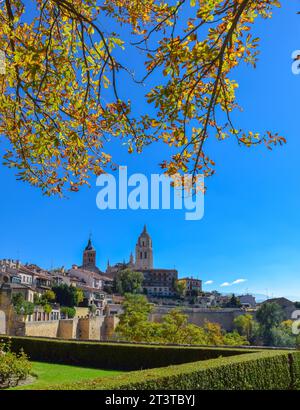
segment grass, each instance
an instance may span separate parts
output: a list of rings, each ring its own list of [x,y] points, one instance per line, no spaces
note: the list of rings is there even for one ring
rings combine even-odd
[[[36,362],[32,362],[32,373],[37,377],[33,383],[19,386],[14,388],[14,390],[33,390],[36,388],[40,389],[47,388],[52,385],[58,385],[56,384],[66,383],[79,382],[91,380],[97,378],[105,378],[115,376],[124,373],[120,371],[108,370],[101,370],[97,369],[85,368],[74,366]]]

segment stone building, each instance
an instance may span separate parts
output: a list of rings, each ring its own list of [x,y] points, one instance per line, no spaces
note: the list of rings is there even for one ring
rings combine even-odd
[[[202,281],[198,279],[192,278],[194,277],[185,277],[179,279],[179,282],[184,283],[185,287],[185,293],[187,296],[191,296],[195,295],[198,296],[201,291],[202,293]]]
[[[136,259],[135,260],[135,268],[138,270],[153,269],[153,257],[152,240],[150,236],[147,231],[146,224],[142,232],[138,238],[135,250]]]
[[[244,306],[254,308],[256,307],[256,300],[254,296],[249,294],[244,294],[246,295],[242,295],[238,296],[239,299],[242,306]]]
[[[96,251],[92,244],[91,239],[92,238],[89,238],[88,243],[83,253],[83,259],[82,266],[79,268],[90,271],[100,273],[99,269],[96,265]]]
[[[153,263],[153,253],[152,240],[145,225],[142,232],[138,238],[136,246],[136,252],[135,269],[143,273],[144,277],[143,288],[145,293],[150,297],[171,297],[176,295],[175,284],[178,278],[178,273],[176,269],[154,268]]]
[[[80,287],[81,283],[92,288],[97,289],[101,289],[102,287],[102,283],[101,274],[95,272],[80,268],[71,268],[68,273],[68,277],[74,278],[75,277],[79,280],[76,285],[76,286]]]
[[[177,270],[163,269],[145,269],[140,271],[144,274],[144,279],[143,286],[144,292],[150,297],[171,297],[176,296],[175,285],[176,280],[177,282],[178,274]]]
[[[118,263],[114,265],[107,264],[106,275],[112,278],[116,276],[118,272],[127,268],[137,271],[142,272],[144,276],[143,289],[146,294],[151,297],[171,297],[176,295],[175,287],[174,285],[178,278],[178,272],[174,269],[154,268],[153,259],[153,251],[152,240],[145,225],[137,240],[135,251],[135,261],[132,252],[128,262]]]
[[[110,263],[108,259],[106,271],[105,273],[106,277],[109,277],[113,279],[119,271],[126,269],[128,269],[135,270],[135,266],[134,259],[132,254],[131,252],[129,261],[127,263],[124,259],[123,262],[116,263],[115,265],[110,265]]]

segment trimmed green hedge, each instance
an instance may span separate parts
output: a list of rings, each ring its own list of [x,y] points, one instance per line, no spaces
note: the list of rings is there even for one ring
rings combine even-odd
[[[163,368],[137,371],[118,376],[111,380],[98,378],[94,380],[77,383],[49,387],[49,389],[60,390],[144,390],[150,389],[157,390],[252,390],[291,390],[299,387],[298,382],[300,375],[300,353],[291,353],[287,351],[262,351],[255,353],[191,363]]]
[[[298,390],[300,390],[300,351],[296,351],[289,354],[289,358],[290,370],[292,379],[291,381],[293,385],[293,387],[297,389]]]
[[[212,359],[222,357],[245,354],[251,350],[228,348],[229,349],[215,348],[185,347],[173,346],[134,345],[111,343],[83,342],[24,337],[16,337],[0,336],[0,340],[6,341],[10,340],[12,350],[16,352],[23,348],[25,352],[31,360],[74,365],[104,369],[127,370],[137,370],[162,367],[172,365]]]
[[[77,383],[49,386],[49,389],[60,390],[84,390],[105,389],[110,390],[129,389],[144,390],[148,389],[163,390],[195,389],[200,390],[272,390],[276,389],[285,390],[300,388],[300,352],[295,351],[261,350],[230,348],[211,348],[168,346],[138,345],[69,341],[50,339],[0,336],[0,341],[10,341],[12,350],[19,351],[22,347],[31,360],[60,363],[105,369],[114,369],[127,370],[148,369],[125,373],[112,379],[102,378]]]

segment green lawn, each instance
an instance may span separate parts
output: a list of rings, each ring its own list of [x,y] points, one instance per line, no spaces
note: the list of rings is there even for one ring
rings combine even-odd
[[[29,390],[37,388],[45,388],[50,385],[56,385],[65,382],[76,382],[85,381],[89,379],[93,379],[103,377],[111,377],[122,373],[124,372],[119,371],[94,369],[88,368],[83,368],[75,366],[62,365],[58,364],[53,364],[38,362],[32,362],[32,373],[37,377],[35,381],[31,384],[20,386],[13,389],[22,390],[26,389]]]

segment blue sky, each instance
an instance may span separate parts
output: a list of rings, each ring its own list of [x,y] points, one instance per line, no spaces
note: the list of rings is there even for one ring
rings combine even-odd
[[[276,11],[272,20],[257,22],[255,31],[261,38],[261,52],[256,70],[245,66],[237,70],[235,77],[239,83],[238,100],[244,110],[235,114],[235,122],[246,129],[261,131],[274,130],[287,138],[288,144],[271,152],[262,147],[251,150],[240,148],[232,141],[212,143],[208,146],[209,153],[216,163],[216,175],[207,181],[208,191],[205,198],[205,215],[201,221],[186,221],[182,211],[99,211],[95,202],[98,189],[95,185],[95,179],[91,179],[92,187],[70,195],[69,199],[50,198],[42,196],[40,191],[15,180],[14,171],[1,166],[0,258],[18,258],[25,262],[34,262],[46,268],[53,266],[69,266],[73,263],[80,264],[82,251],[91,231],[99,265],[104,270],[108,257],[112,263],[128,258],[145,223],[153,239],[154,253],[154,263],[156,267],[177,268],[181,276],[193,275],[207,281],[213,281],[212,285],[204,285],[205,289],[240,293],[246,291],[300,299],[300,174],[299,105],[300,77],[291,73],[291,53],[300,47],[300,17],[295,14],[300,8],[300,1],[289,2],[283,1],[283,8]],[[129,174],[140,172],[147,174],[160,172],[158,165],[163,158],[164,148],[154,145],[145,149],[142,156],[127,154],[125,148],[113,147],[116,159],[128,167]],[[121,92],[125,94],[128,90],[127,85],[122,83]],[[130,61],[129,54],[128,63],[135,67],[138,61]],[[238,279],[244,279],[241,283],[231,284]],[[230,285],[221,287],[224,282]]]

